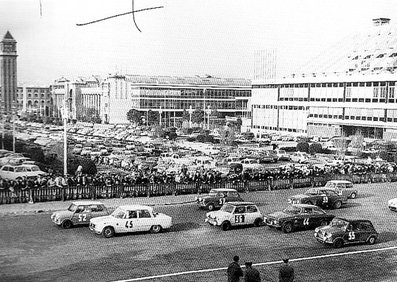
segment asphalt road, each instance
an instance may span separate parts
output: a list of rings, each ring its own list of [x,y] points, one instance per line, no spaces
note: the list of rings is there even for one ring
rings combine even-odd
[[[109,240],[92,234],[87,227],[80,227],[64,230],[52,224],[48,214],[0,217],[0,281],[110,281],[201,269],[226,267],[234,255],[239,255],[242,263],[247,260],[258,262],[278,261],[284,256],[298,258],[386,247],[397,245],[397,213],[390,212],[386,205],[388,199],[397,197],[397,183],[383,183],[385,184],[357,185],[360,196],[339,210],[329,210],[330,213],[351,218],[363,218],[372,220],[380,235],[378,243],[372,246],[364,245],[351,246],[336,250],[316,242],[313,236],[313,231],[300,231],[288,234],[266,227],[239,228],[225,232],[204,223],[205,211],[198,209],[194,204],[158,207],[156,211],[163,212],[173,217],[174,227],[167,232],[156,234],[143,233],[117,236]],[[297,281],[395,281],[397,276],[396,250],[321,259],[293,263],[296,271]],[[243,199],[256,202],[264,213],[280,210],[286,206],[286,197],[302,192],[307,189],[296,189],[244,194]],[[149,280],[152,281],[226,281],[225,270]],[[264,281],[277,281],[277,269],[279,265],[259,266]]]

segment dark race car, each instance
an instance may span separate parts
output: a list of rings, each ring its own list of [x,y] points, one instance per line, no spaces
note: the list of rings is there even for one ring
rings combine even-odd
[[[218,188],[220,189],[211,189],[209,193],[205,195],[205,194],[200,196],[196,198],[197,203],[200,208],[208,209],[208,210],[212,211],[212,210],[221,208],[224,203],[234,201],[243,201],[236,189]]]
[[[324,188],[312,188],[308,190],[303,194],[296,195],[289,198],[288,201],[291,204],[304,204],[315,205],[324,208],[332,208],[337,209],[347,202],[347,197],[343,195],[340,195],[332,189],[328,189],[323,187]]]
[[[288,233],[292,232],[299,229],[301,230],[306,229],[313,229],[316,227],[329,224],[335,216],[327,213],[319,207],[313,205],[301,204],[294,204],[289,206],[282,211],[269,214],[264,216],[264,223],[270,227],[280,228],[283,232]]]
[[[347,244],[363,243],[374,244],[377,239],[379,234],[378,234],[370,220],[352,220],[343,218],[335,217],[329,225],[316,228],[314,235],[317,240],[321,243],[331,245],[336,248],[339,248]]]

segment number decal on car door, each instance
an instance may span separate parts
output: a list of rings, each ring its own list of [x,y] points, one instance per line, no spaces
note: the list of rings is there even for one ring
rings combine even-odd
[[[323,197],[323,201],[324,205],[326,203],[328,203],[328,197],[326,196]]]
[[[222,205],[224,204],[226,199],[224,198],[220,198],[219,200],[219,204]]]
[[[80,222],[85,221],[86,221],[86,219],[87,215],[85,214],[79,214],[79,216],[78,217]]]
[[[348,235],[348,240],[354,240],[355,238],[355,233],[353,232],[349,232]]]
[[[305,218],[303,221],[303,225],[309,225],[309,218]]]
[[[125,227],[128,228],[133,228],[133,221],[126,221]]]
[[[235,215],[235,223],[244,223],[245,219],[245,216],[243,215]]]

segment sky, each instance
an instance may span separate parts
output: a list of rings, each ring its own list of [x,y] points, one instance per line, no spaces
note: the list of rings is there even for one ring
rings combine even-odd
[[[295,68],[303,64],[343,38],[371,27],[373,18],[386,17],[397,24],[397,3],[393,0],[139,0],[134,1],[135,10],[153,7],[163,6],[163,8],[135,13],[135,20],[141,32],[136,28],[131,14],[84,26],[75,25],[131,11],[133,0],[0,0],[0,38],[9,30],[17,42],[18,84],[26,84],[49,85],[62,76],[69,78],[86,77],[93,75],[126,74],[186,76],[209,75],[220,77],[252,78],[254,70],[254,54],[256,50],[277,49],[278,67],[283,73],[292,73]]]

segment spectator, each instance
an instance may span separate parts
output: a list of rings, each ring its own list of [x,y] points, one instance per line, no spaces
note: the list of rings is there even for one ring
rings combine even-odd
[[[243,272],[238,262],[239,262],[239,256],[234,256],[233,258],[233,262],[229,264],[227,271],[228,277],[228,282],[236,282],[240,281],[240,277],[244,276],[243,275]]]
[[[282,282],[293,282],[294,280],[294,271],[293,267],[289,265],[289,259],[287,258],[283,258],[283,262],[284,264],[280,267],[279,272],[279,281]]]
[[[258,270],[252,267],[252,262],[245,262],[246,269],[244,279],[245,282],[261,282],[260,274]]]

